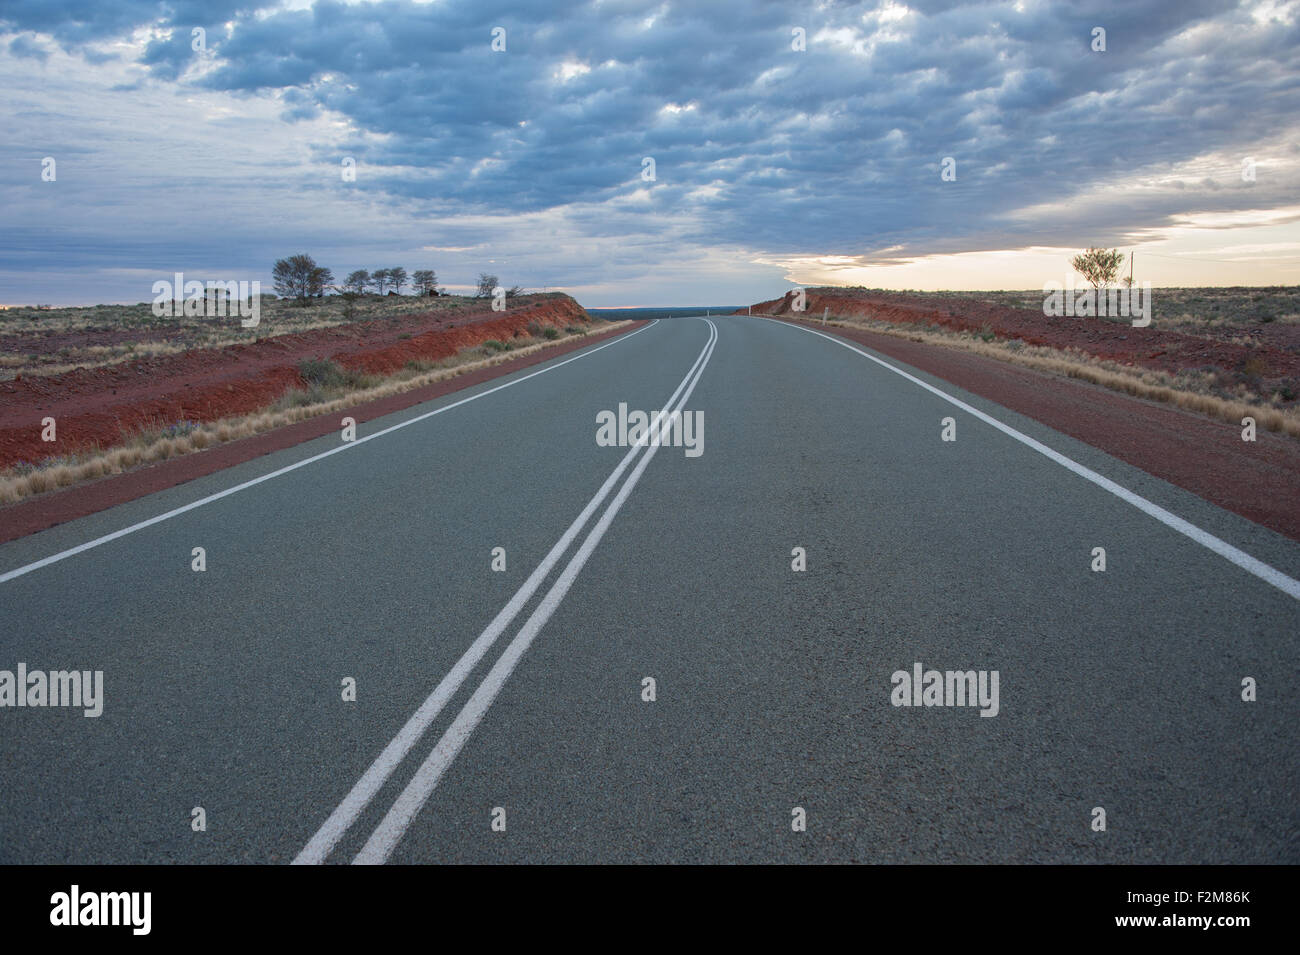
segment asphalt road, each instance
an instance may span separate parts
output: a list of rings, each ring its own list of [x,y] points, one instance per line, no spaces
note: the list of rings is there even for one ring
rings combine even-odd
[[[754,318],[668,319],[595,347],[361,426],[356,444],[327,437],[0,547],[0,670],[102,670],[103,715],[88,719],[79,708],[0,707],[0,862],[631,862],[635,861],[1300,862],[1299,546],[1043,426],[925,375],[789,325]],[[672,400],[704,420],[702,449],[599,446],[596,417],[603,411],[662,409]],[[893,706],[894,672],[922,669],[998,672],[998,707]],[[1093,548],[1105,547],[1106,571],[1093,571]],[[205,548],[206,571],[192,570],[193,548]],[[1245,677],[1257,681],[1257,700],[1242,701]],[[806,571],[792,569],[794,547],[806,550]],[[942,441],[943,418],[954,420],[956,441]]]

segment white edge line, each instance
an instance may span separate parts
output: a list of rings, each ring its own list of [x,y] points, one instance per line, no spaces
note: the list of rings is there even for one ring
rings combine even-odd
[[[481,721],[528,648],[562,601],[661,445],[657,442],[651,445],[565,568],[452,723],[381,821],[352,864],[383,864],[421,810],[444,774]],[[707,357],[678,403],[678,408],[683,407],[703,375],[708,363]],[[707,350],[710,357],[717,341],[716,328],[710,320],[714,333]]]
[[[1181,534],[1198,543],[1253,575],[1300,601],[1300,582],[1223,540],[1098,473],[978,409],[842,339],[796,324],[760,316],[752,316],[822,337],[862,356],[914,383],[992,426],[1078,475],[1111,493]]]
[[[293,860],[294,865],[320,864],[325,860],[392,773],[422,736],[479,662],[530,599],[610,492],[630,463],[647,445],[639,442],[629,450],[598,491],[507,604],[478,637],[375,760]],[[705,346],[665,404],[669,409],[701,367],[717,338],[716,327],[710,323],[711,331]]]
[[[213,502],[364,443],[553,370],[631,338],[658,323],[658,318],[648,325],[572,357],[529,374],[470,396],[309,457],[271,472],[119,530],[7,572],[0,574],[0,584],[5,582]]]

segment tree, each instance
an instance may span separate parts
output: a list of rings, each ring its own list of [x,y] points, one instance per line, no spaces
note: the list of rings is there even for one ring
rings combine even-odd
[[[480,273],[477,290],[476,297],[483,298],[492,297],[494,290],[499,284],[498,276],[485,273]]]
[[[309,294],[316,297],[320,297],[324,295],[326,288],[330,287],[334,281],[334,277],[330,269],[322,267],[317,267],[312,269],[309,282]]]
[[[436,275],[433,270],[425,269],[420,270],[415,270],[412,275],[412,279],[414,286],[418,289],[420,294],[427,296],[436,288]]]
[[[283,259],[277,260],[273,267],[273,280],[277,294],[283,297],[305,301],[308,297],[322,294],[324,286],[333,280],[329,270],[319,267],[310,255],[299,254]]]
[[[408,274],[404,268],[400,267],[387,269],[389,279],[395,290],[400,294],[402,288],[407,282],[408,278]]]
[[[377,288],[379,294],[384,295],[388,285],[391,281],[389,269],[376,269],[371,274],[371,281]]]
[[[1123,255],[1118,249],[1110,250],[1089,247],[1086,251],[1075,256],[1071,261],[1073,268],[1080,273],[1098,292],[1116,280],[1124,259]]]
[[[371,277],[369,271],[363,269],[351,272],[348,276],[344,284],[347,289],[356,294],[363,294],[371,282]]]
[[[506,291],[506,298],[514,298],[524,293],[524,290],[521,286],[514,286]]]

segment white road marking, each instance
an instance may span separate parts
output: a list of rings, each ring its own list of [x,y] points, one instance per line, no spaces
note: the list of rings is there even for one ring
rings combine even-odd
[[[1233,563],[1240,568],[1296,599],[1300,599],[1300,582],[1162,507],[953,396],[841,339],[809,328],[760,316],[753,316],[821,337],[849,349],[912,382],[974,416],[1087,480],[1118,497],[1174,530]]]
[[[648,325],[594,348],[584,350],[578,355],[524,376],[470,396],[328,450],[172,510],[10,571],[0,574],[0,584],[5,582],[206,505],[354,447],[440,414],[581,359],[620,342],[625,341],[658,323],[657,319]]]
[[[558,607],[660,446],[652,443],[568,564],[436,745],[355,858],[354,864],[383,864],[421,810],[445,773],[482,719],[527,649]],[[708,322],[713,331],[701,365],[676,407],[684,406],[703,374],[717,339],[716,326]],[[671,398],[665,410],[673,410]]]
[[[630,449],[594,496],[507,604],[479,636],[371,765],[294,860],[294,864],[321,864],[482,658],[528,602],[612,489],[631,462],[647,445],[638,443]],[[702,371],[717,337],[716,327],[710,323],[709,340],[664,406],[670,408],[698,371]]]

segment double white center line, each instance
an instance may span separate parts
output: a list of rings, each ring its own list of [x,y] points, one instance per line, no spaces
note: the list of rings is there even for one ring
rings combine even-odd
[[[386,861],[500,691],[524,653],[557,608],[659,448],[648,433],[627,454],[534,571],[396,735],[294,860],[294,864],[322,863],[447,704],[486,653],[527,604],[634,461],[636,465],[571,559],[430,753],[354,859],[354,864],[379,864]],[[683,408],[708,364],[718,338],[716,326],[708,320],[709,340],[660,413],[664,416]]]

